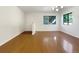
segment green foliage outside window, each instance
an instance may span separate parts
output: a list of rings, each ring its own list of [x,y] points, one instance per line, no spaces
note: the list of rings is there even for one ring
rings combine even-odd
[[[72,12],[66,14],[64,14],[63,17],[63,24],[72,24]]]

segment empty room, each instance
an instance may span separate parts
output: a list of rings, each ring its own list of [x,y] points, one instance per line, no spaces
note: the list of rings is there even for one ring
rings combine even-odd
[[[79,43],[79,6],[0,6],[0,53],[78,53],[79,51],[79,45],[78,47]]]

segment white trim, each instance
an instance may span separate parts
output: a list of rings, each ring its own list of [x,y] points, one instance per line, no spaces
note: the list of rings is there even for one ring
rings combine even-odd
[[[61,32],[63,32],[69,35],[74,37],[79,38],[79,37],[67,32],[65,32],[61,30]]]
[[[21,34],[23,32],[19,33],[13,36],[6,40],[2,43],[0,43],[0,46],[4,45],[6,43],[11,40],[15,37]]]

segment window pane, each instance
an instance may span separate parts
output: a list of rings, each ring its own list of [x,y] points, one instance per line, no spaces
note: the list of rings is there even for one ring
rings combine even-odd
[[[72,22],[72,12],[68,13],[63,15],[63,24],[70,24],[71,26]]]
[[[49,23],[52,24],[56,24],[56,16],[49,16]]]
[[[56,24],[56,16],[44,16],[44,24]]]
[[[44,24],[49,24],[49,17],[48,16],[44,16]]]
[[[70,13],[69,16],[69,23],[72,23],[72,13]]]
[[[65,15],[67,14],[63,15],[63,23],[67,23],[67,15]]]

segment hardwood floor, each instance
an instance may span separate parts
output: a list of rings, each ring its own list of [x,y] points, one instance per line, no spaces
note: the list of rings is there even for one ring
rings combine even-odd
[[[52,53],[52,52],[55,53],[72,52],[79,52],[79,38],[76,38],[62,32],[38,32],[33,36],[32,37],[31,32],[27,32],[29,33],[25,32],[20,35],[11,40],[5,44],[1,46],[0,47],[0,52],[1,52],[5,53],[3,52],[8,53],[22,53],[20,52],[25,53],[25,52],[30,53],[43,53],[41,52],[45,53],[49,53],[47,52]]]

